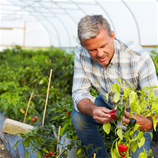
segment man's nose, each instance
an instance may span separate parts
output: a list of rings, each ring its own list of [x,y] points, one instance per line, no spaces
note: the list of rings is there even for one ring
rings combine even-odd
[[[97,49],[97,55],[98,57],[102,57],[104,53],[102,49]]]

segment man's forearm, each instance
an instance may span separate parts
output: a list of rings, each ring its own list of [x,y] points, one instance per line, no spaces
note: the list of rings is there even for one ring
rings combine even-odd
[[[92,103],[89,99],[83,99],[80,101],[79,102],[77,106],[80,112],[81,112],[87,115],[92,116],[93,116],[93,112],[94,108],[98,107]]]

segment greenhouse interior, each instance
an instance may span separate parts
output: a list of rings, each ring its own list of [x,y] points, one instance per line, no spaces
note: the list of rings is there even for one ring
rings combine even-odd
[[[158,85],[158,0],[0,0],[0,97],[0,157],[5,158],[42,158],[46,157],[59,158],[119,158],[123,157],[128,158],[158,158]],[[98,98],[98,96],[103,96],[102,101],[109,102],[111,97],[116,106],[110,107],[111,112],[105,112],[106,115],[109,114],[113,120],[110,122],[101,122],[95,119],[95,114],[90,115],[96,122],[101,124],[96,129],[103,142],[104,147],[97,146],[92,143],[87,144],[82,141],[73,122],[71,114],[80,113],[76,107],[80,101],[88,98],[94,106],[94,98]],[[122,70],[115,70],[117,66],[110,69],[114,61],[108,57],[99,59],[99,54],[108,52],[98,51],[105,48],[102,46],[97,48],[92,46],[99,45],[97,39],[103,30],[107,33],[106,29],[101,30],[99,34],[87,39],[81,43],[81,39],[78,36],[78,24],[87,15],[92,17],[96,15],[104,17],[110,23],[112,35],[106,35],[115,42],[114,47],[119,45],[122,52],[128,52],[135,55],[126,55],[118,57]],[[151,124],[151,129],[143,128],[149,121]],[[128,110],[128,117],[124,111],[129,105],[131,112]],[[105,147],[106,152],[100,157],[99,155]],[[116,77],[120,71],[122,72],[121,77]],[[123,109],[122,114],[118,114],[119,109]],[[139,119],[144,120],[144,124],[139,123]],[[149,137],[150,141],[146,140],[145,133]],[[109,62],[103,65],[105,58]],[[128,121],[123,123],[123,118],[128,119]],[[138,83],[139,90],[134,86]],[[90,41],[95,41],[95,44],[90,44]],[[145,148],[147,143],[150,148]],[[126,41],[124,44],[119,41]],[[134,124],[129,128],[129,124]],[[105,72],[106,71],[105,75],[100,74]],[[89,141],[92,135],[89,135]],[[114,82],[116,78],[119,80]],[[131,123],[134,119],[135,123]],[[138,76],[131,76],[138,74]]]

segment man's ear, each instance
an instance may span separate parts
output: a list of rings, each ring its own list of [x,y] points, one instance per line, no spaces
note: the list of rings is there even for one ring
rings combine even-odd
[[[114,31],[111,31],[111,36],[114,41],[115,35]]]

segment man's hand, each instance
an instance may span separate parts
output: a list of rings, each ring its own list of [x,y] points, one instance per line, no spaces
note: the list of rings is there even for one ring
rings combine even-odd
[[[93,109],[93,117],[96,121],[97,122],[103,124],[104,123],[111,122],[113,120],[109,114],[108,114],[110,110],[104,107],[97,107]]]
[[[153,125],[152,118],[146,118],[145,116],[141,115],[136,116],[136,118],[134,116],[136,115],[134,114],[133,113],[131,117],[136,119],[137,121],[136,123],[140,125],[141,125],[140,128],[140,130],[144,131],[148,131],[152,129],[153,129]],[[125,116],[122,117],[122,121],[123,123],[127,123],[128,124],[130,120],[130,113],[125,110]]]

